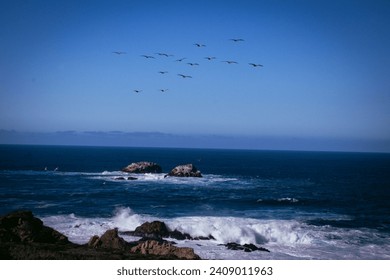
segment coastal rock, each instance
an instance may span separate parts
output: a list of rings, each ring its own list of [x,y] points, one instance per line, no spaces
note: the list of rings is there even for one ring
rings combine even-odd
[[[70,242],[66,236],[49,227],[45,226],[41,220],[33,216],[32,211],[17,211],[0,217],[0,260],[104,260],[146,260],[169,259],[198,259],[199,257],[189,248],[178,248],[166,241],[162,240],[158,241],[154,240],[142,240],[134,242],[126,242],[123,238],[119,237],[117,229],[112,229],[105,232],[101,237],[97,236],[93,236],[87,244],[81,245]],[[141,254],[136,248],[144,248]]]
[[[128,248],[129,248],[129,243],[124,240],[123,238],[119,237],[117,228],[113,229],[111,229],[106,231],[100,238],[96,235],[92,237],[91,238],[88,243],[89,248],[90,247],[97,248],[102,248],[115,249],[124,250]]]
[[[0,242],[30,243],[37,243],[60,244],[66,244],[70,243],[66,236],[51,228],[43,225],[43,222],[39,219],[33,216],[32,211],[16,211],[2,217],[0,217]]]
[[[193,237],[190,234],[181,232],[176,229],[172,231],[168,228],[164,222],[158,221],[154,221],[152,222],[146,222],[139,226],[133,231],[129,231],[121,232],[121,234],[132,236],[137,236],[150,239],[159,240],[163,238],[170,238],[178,240],[214,240],[215,238],[210,235],[206,237],[203,236]]]
[[[192,164],[184,164],[186,165],[181,165],[177,166],[168,173],[165,177],[169,176],[180,177],[202,177],[201,172]]]
[[[196,260],[201,258],[196,254],[192,248],[183,248],[177,247],[169,243],[155,240],[149,240],[142,242],[136,246],[135,246],[129,250],[133,253],[144,254],[149,254],[163,256],[172,257],[176,257],[180,259]]]
[[[125,166],[122,170],[123,172],[134,173],[162,173],[162,168],[158,164],[151,162],[147,162],[143,161],[145,162],[140,162],[132,163],[126,167]]]
[[[152,221],[154,222],[146,222],[141,225],[137,227],[133,233],[134,236],[138,236],[145,237],[154,238],[158,239],[169,236],[169,231],[167,227],[164,222],[156,221]]]
[[[134,177],[129,176],[131,177],[125,177],[119,176],[121,177],[116,177],[113,179],[117,181],[130,180],[138,180],[136,179],[138,178]]]
[[[268,249],[261,247],[257,247],[256,245],[252,244],[245,244],[243,245],[233,242],[223,245],[228,249],[233,250],[242,250],[245,252],[261,251],[270,252]]]

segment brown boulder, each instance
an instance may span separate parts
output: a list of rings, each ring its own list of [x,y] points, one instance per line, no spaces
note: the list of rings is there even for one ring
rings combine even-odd
[[[201,258],[196,254],[192,248],[183,248],[177,247],[167,242],[163,242],[155,240],[147,240],[130,249],[131,253],[136,253],[146,255],[150,254],[154,255],[170,257],[176,257],[180,259],[196,260]]]
[[[88,243],[88,247],[99,248],[126,250],[129,246],[129,243],[124,240],[123,238],[119,237],[117,228],[113,229],[111,229],[106,231],[100,238],[96,235],[92,237],[91,238]]]

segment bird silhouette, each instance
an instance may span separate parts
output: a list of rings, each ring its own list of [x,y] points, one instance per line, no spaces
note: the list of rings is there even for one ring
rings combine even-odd
[[[164,93],[169,90],[167,89],[159,89],[159,91],[162,91],[160,92]]]
[[[199,64],[197,63],[187,63],[188,65],[193,66],[199,66]]]
[[[126,52],[120,51],[113,51],[112,53],[119,55],[126,54]]]
[[[192,78],[192,76],[182,74],[178,74],[178,76],[181,76],[183,78]]]
[[[180,58],[182,59],[178,59],[174,61],[181,62],[185,59],[187,58]]]
[[[156,53],[157,55],[162,56],[169,57],[174,55],[172,55],[164,53]]]
[[[146,55],[142,55],[140,56],[144,57],[148,59],[153,58],[151,59],[155,59],[155,57],[154,56]]]
[[[168,71],[160,71],[157,73],[164,74],[168,73]]]
[[[235,42],[240,42],[244,41],[244,39],[238,38],[229,39],[232,41]]]
[[[263,65],[261,64],[249,63],[249,65],[252,65],[254,67],[263,67]]]
[[[136,89],[132,91],[136,92],[134,93],[138,93],[142,92],[142,90],[138,90]]]
[[[216,57],[212,56],[214,57],[205,57],[205,59],[210,60],[216,59]]]
[[[206,45],[198,43],[194,43],[195,46],[200,47],[206,47]]]
[[[234,61],[223,61],[221,62],[225,62],[229,64],[238,64],[238,62]]]

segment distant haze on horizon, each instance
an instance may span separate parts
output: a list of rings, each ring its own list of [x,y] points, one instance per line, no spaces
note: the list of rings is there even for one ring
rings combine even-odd
[[[381,0],[373,1],[244,0],[120,1],[81,1],[18,0],[0,2],[0,132],[0,144],[49,144],[72,145],[175,147],[291,150],[390,152],[390,1]]]

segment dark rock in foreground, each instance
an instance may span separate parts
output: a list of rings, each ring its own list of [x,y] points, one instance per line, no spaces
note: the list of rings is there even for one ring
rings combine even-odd
[[[51,228],[43,225],[41,220],[33,216],[32,211],[17,211],[4,216],[0,217],[0,259],[6,259],[37,260],[41,259],[62,260],[87,260],[142,259],[200,259],[191,248],[179,248],[165,241],[147,240],[142,240],[134,242],[127,242],[122,238],[118,236],[118,229],[107,230],[101,237],[94,235],[86,245],[80,245],[70,242],[66,236]]]
[[[242,250],[246,252],[260,251],[271,252],[267,249],[262,247],[257,247],[256,245],[250,244],[245,244],[243,245],[233,242],[229,243],[223,245],[228,249],[233,250]]]
[[[202,177],[201,172],[192,164],[184,164],[186,165],[181,165],[177,166],[168,173],[165,177],[169,176],[180,177]]]
[[[162,173],[162,168],[158,164],[151,162],[135,162],[137,163],[132,163],[126,167],[122,169],[123,172],[134,173]]]
[[[33,243],[40,243],[63,244],[70,244],[66,236],[51,228],[43,225],[43,222],[39,219],[34,217],[31,211],[17,211],[9,214],[0,218],[0,242]]]

